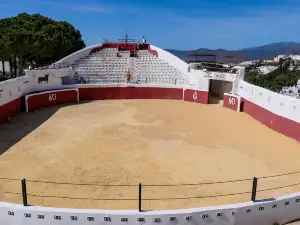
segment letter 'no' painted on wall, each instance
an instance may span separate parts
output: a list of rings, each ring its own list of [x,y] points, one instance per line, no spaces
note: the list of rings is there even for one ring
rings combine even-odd
[[[235,105],[236,101],[236,99],[231,97],[229,99],[229,104],[231,105]]]
[[[56,94],[51,94],[50,93],[49,98],[50,103],[51,101],[55,101],[56,99]]]

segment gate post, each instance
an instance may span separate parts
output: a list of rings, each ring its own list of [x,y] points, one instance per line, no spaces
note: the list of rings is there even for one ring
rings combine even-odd
[[[22,191],[23,205],[25,206],[29,205],[27,203],[27,193],[26,186],[26,182],[25,177],[22,181],[21,179]]]
[[[253,180],[252,188],[252,192],[251,201],[255,202],[256,200],[257,185],[258,178],[254,177]]]
[[[143,211],[142,210],[142,185],[140,182],[139,185],[138,199],[139,203],[138,201],[139,208],[139,212]]]

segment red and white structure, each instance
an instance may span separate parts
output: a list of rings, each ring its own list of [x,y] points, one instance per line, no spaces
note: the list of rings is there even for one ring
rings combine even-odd
[[[79,102],[79,94],[78,89],[74,88],[75,89],[67,89],[57,90],[45,91],[40,93],[30,94],[25,96],[26,112],[31,112],[35,110],[40,108],[52,106],[60,104],[70,103]]]
[[[19,114],[23,111],[31,112],[40,108],[66,103],[74,103],[84,100],[129,99],[170,99],[186,101],[203,104],[209,104],[211,95],[217,96],[223,100],[223,106],[238,112],[245,112],[266,126],[300,142],[300,100],[278,94],[243,81],[245,69],[239,66],[210,65],[206,63],[196,62],[188,64],[175,56],[157,47],[149,45],[143,51],[135,43],[105,43],[83,49],[68,56],[56,63],[65,63],[71,66],[67,68],[35,70],[26,71],[26,76],[6,81],[0,83],[0,123],[6,123],[10,118]],[[87,224],[87,217],[93,217],[96,224],[120,224],[123,217],[127,217],[130,224],[141,224],[137,218],[145,218],[143,224],[154,224],[156,220],[165,225],[174,223],[169,218],[175,218],[176,223],[183,224],[193,223],[204,224],[271,224],[276,221],[282,223],[298,218],[300,209],[300,193],[276,198],[272,201],[255,203],[251,202],[232,205],[181,210],[141,212],[131,210],[121,211],[62,209],[33,206],[24,207],[20,205],[0,202],[0,224],[7,225],[34,224],[75,224],[69,217],[74,216],[78,217],[76,224]],[[123,71],[131,70],[133,81],[127,85]],[[86,83],[80,84],[74,82],[78,74]],[[107,63],[111,66],[117,64],[120,70],[106,69]],[[40,213],[46,215],[43,220],[37,217]],[[103,217],[111,217],[110,222],[104,221]],[[55,215],[61,216],[62,220],[55,220]],[[32,215],[29,217],[23,217],[28,214]],[[151,67],[146,63],[150,61]],[[273,207],[275,203],[278,207]]]

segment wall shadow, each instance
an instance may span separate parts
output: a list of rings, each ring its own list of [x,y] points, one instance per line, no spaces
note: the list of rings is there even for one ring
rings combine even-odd
[[[17,116],[12,118],[8,123],[0,125],[0,155],[1,155],[10,149],[14,145],[33,131],[40,126],[57,112],[61,108],[68,106],[88,103],[89,101],[84,101],[77,103],[71,103],[54,106],[37,110],[33,112],[28,113],[24,112]]]
[[[221,97],[214,94],[210,92],[209,95],[208,104],[221,104],[223,103],[223,99]]]
[[[299,225],[300,223],[300,219],[296,219],[298,220],[293,220],[283,224],[284,225],[286,225],[291,224],[292,225],[292,224],[297,225]]]

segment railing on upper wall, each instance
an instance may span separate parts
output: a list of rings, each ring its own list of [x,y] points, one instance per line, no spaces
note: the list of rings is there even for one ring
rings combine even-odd
[[[70,66],[69,63],[70,62],[65,62],[63,63],[58,63],[42,66],[35,66],[30,69],[33,70],[40,70],[51,69],[55,69],[68,68]]]
[[[171,79],[168,81],[162,81],[158,78],[146,78],[142,79],[136,78],[132,78],[129,83],[127,83],[126,78],[123,79],[119,78],[112,79],[108,81],[107,80],[99,81],[101,80],[95,81],[93,80],[95,79],[85,78],[79,76],[77,79],[77,83],[80,84],[104,84],[102,83],[108,84],[133,84],[131,85],[138,84],[157,84],[164,85],[162,84],[171,85],[178,85],[185,84],[187,83],[182,83],[176,78]]]
[[[229,68],[223,67],[215,67],[203,66],[199,66],[194,69],[198,70],[201,70],[211,72],[216,72],[229,73],[238,74],[238,70],[237,68],[227,67]]]

